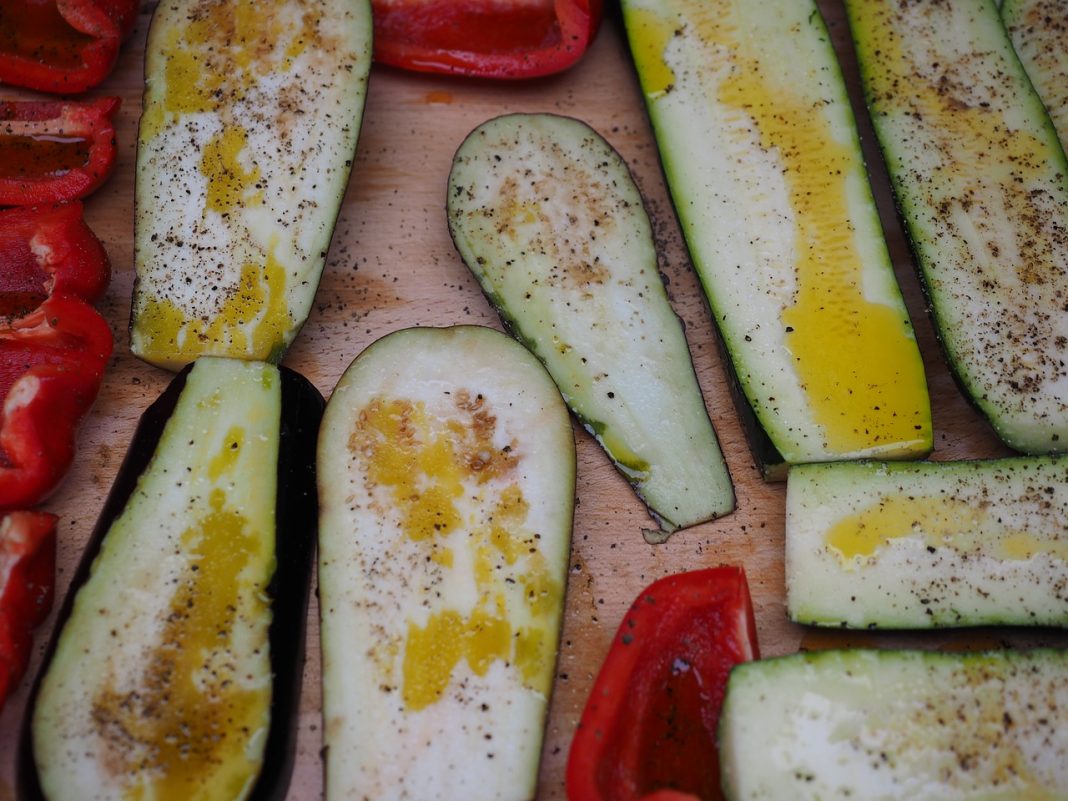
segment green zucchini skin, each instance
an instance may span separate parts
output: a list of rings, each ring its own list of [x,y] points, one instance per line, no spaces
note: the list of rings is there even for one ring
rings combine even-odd
[[[946,358],[964,392],[1008,446],[1032,454],[1064,451],[1068,437],[1068,318],[1064,316],[1063,277],[1068,274],[1068,163],[1047,113],[1018,60],[992,0],[893,3],[880,0],[847,0],[846,6],[867,102]]]
[[[146,45],[144,107],[139,126],[135,202],[135,279],[130,325],[131,348],[135,356],[174,371],[202,354],[279,362],[310,312],[354,158],[363,113],[372,54],[372,18],[368,0],[285,0],[257,4],[244,0],[164,0],[156,7]]]
[[[889,257],[863,163],[855,122],[827,30],[814,2],[787,0],[756,3],[740,0],[625,0],[623,7],[627,33],[676,213],[744,400],[739,404],[755,458],[768,479],[784,478],[786,465],[860,458],[917,458],[932,449],[930,404],[920,355]]]
[[[381,338],[360,354],[338,382],[325,412],[319,441],[320,509],[319,590],[321,615],[326,799],[529,801],[535,797],[544,723],[552,687],[568,569],[575,486],[574,435],[566,407],[549,375],[535,357],[507,335],[485,327],[404,329]]]
[[[945,801],[951,799],[1010,801],[1065,798],[1068,785],[1068,651],[1043,649],[1026,652],[1000,651],[967,654],[912,651],[843,650],[806,653],[738,665],[731,674],[720,720],[719,739],[724,795],[730,801]]]
[[[650,223],[638,191],[623,160],[594,130],[577,120],[545,114],[513,115],[493,119],[476,128],[458,149],[449,177],[447,207],[450,231],[456,247],[508,329],[545,364],[572,411],[603,448],[667,532],[722,516],[734,509],[733,487],[697,382],[685,337],[660,279]]]
[[[1031,81],[1047,110],[1064,148],[1068,139],[1068,5],[1058,0],[1007,0],[1001,6],[1001,16],[1014,47]]]
[[[264,590],[269,601],[266,622],[270,682],[269,729],[262,733],[262,764],[257,775],[241,797],[257,801],[282,801],[286,796],[296,752],[297,719],[304,661],[304,636],[316,536],[317,498],[315,467],[315,443],[325,400],[306,379],[288,368],[262,365],[263,380],[272,384],[278,406],[276,488],[273,511],[272,572]],[[72,786],[79,800],[110,796],[91,782],[77,785],[61,754],[50,748],[33,720],[41,701],[47,674],[64,669],[58,662],[64,633],[79,603],[79,594],[101,565],[109,532],[142,490],[141,478],[167,468],[178,482],[183,471],[170,469],[188,458],[188,445],[171,437],[166,447],[168,425],[180,403],[192,371],[205,362],[214,362],[226,372],[259,369],[256,364],[208,358],[183,369],[142,416],[59,613],[56,628],[32,694],[22,733],[17,775],[19,799],[41,801],[54,798],[43,786],[37,763],[45,761],[57,766],[69,791]],[[224,395],[224,404],[235,408],[244,402],[229,382],[230,394]],[[240,413],[249,419],[261,413],[257,406],[246,405]],[[86,670],[91,662],[79,659],[73,669]],[[236,482],[229,491],[240,492]],[[210,426],[202,432],[210,437]]]
[[[787,490],[785,566],[788,614],[794,622],[848,628],[921,628],[990,625],[1067,626],[1068,614],[1068,458],[1064,457],[1020,457],[983,461],[895,463],[846,463],[799,466],[791,470]]]

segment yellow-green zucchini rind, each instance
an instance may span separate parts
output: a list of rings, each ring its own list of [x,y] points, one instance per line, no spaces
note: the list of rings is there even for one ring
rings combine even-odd
[[[56,641],[32,704],[32,718],[20,763],[19,794],[28,801],[100,801],[124,797],[155,801],[227,798],[277,801],[285,796],[295,747],[295,722],[303,663],[303,635],[314,546],[315,485],[313,447],[323,403],[317,391],[292,371],[262,363],[208,358],[177,377],[163,396],[145,412],[60,615]]]
[[[867,101],[946,356],[966,394],[1010,447],[1028,453],[1058,452],[1068,447],[1068,320],[1064,282],[1068,271],[1068,163],[1050,120],[1014,52],[993,0],[901,3],[889,0],[847,0],[846,5]]]
[[[457,151],[447,185],[449,227],[458,251],[509,328],[545,365],[573,412],[602,446],[667,532],[725,515],[734,509],[733,488],[694,373],[682,326],[671,308],[659,274],[651,227],[639,193],[623,160],[595,131],[577,120],[547,114],[497,117],[473,130]]]
[[[568,411],[550,377],[535,357],[508,336],[483,327],[399,330],[366,349],[342,376],[328,404],[319,441],[320,511],[319,575],[323,669],[326,799],[526,801],[534,798],[545,716],[553,680],[568,563],[575,484],[574,442]]]
[[[623,0],[624,20],[664,169],[683,232],[748,409],[743,410],[755,456],[770,479],[784,474],[783,465],[868,457],[913,459],[931,450],[930,404],[920,355],[890,261],[864,167],[852,111],[824,22],[813,2],[790,0]]]
[[[732,671],[721,715],[718,738],[724,793],[728,801],[945,801],[1005,801],[1062,799],[1068,791],[1068,652],[1061,650],[952,654],[912,651],[843,650],[808,653],[741,664]]]
[[[848,463],[799,466],[790,471],[787,495],[785,565],[788,615],[796,622],[833,627],[894,629],[989,625],[1068,626],[1068,457],[1018,457],[988,461],[895,463]]]
[[[162,0],[155,10],[146,50],[144,106],[139,129],[135,200],[135,282],[131,320],[131,344],[134,354],[161,367],[177,369],[201,355],[279,361],[309,314],[352,164],[361,122],[371,57],[372,22],[368,0],[287,0],[262,4],[246,0]]]
[[[1007,0],[1001,7],[1001,16],[1014,47],[1035,89],[1046,107],[1063,147],[1068,143],[1068,4],[1060,0]]]

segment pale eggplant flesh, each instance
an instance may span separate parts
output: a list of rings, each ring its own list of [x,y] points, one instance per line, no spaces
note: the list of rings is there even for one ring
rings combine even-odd
[[[143,415],[68,592],[25,718],[18,768],[19,797],[25,800],[132,798],[161,801],[225,798],[279,801],[285,797],[296,749],[296,721],[304,659],[304,631],[316,535],[315,441],[324,403],[316,388],[294,371],[262,363],[206,358],[179,374]],[[209,781],[224,774],[223,789],[211,789]]]

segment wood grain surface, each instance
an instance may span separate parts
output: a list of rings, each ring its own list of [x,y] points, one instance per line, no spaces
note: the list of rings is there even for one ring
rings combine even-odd
[[[842,644],[960,648],[1066,643],[1059,631],[993,629],[912,634],[822,633],[789,623],[784,612],[783,545],[784,485],[766,485],[753,465],[729,392],[711,317],[689,261],[666,192],[655,145],[626,46],[618,9],[613,3],[592,50],[577,67],[560,76],[516,85],[442,78],[374,67],[357,157],[313,312],[284,363],[308,376],[327,397],[340,374],[365,346],[402,326],[501,325],[449,240],[444,210],[446,179],[454,151],[473,126],[502,113],[547,111],[581,118],[599,131],[630,165],[652,218],[669,295],[685,326],[699,379],[735,483],[739,509],[729,517],[676,533],[665,545],[649,546],[640,533],[652,520],[595,442],[577,425],[578,497],[564,628],[542,762],[539,799],[563,799],[567,750],[590,686],[630,600],[649,582],[673,572],[724,563],[742,563],[748,572],[764,656]],[[98,400],[81,434],[78,460],[60,489],[43,507],[60,515],[58,606],[141,413],[171,377],[131,356],[127,331],[133,275],[132,252],[135,143],[142,87],[142,53],[153,3],[148,2],[113,74],[93,95],[116,94],[124,100],[118,119],[119,163],[114,177],[86,203],[86,219],[109,250],[115,273],[101,308],[116,334],[115,353]],[[847,76],[894,261],[923,352],[934,407],[935,459],[986,457],[1008,453],[961,396],[940,353],[890,198],[887,180],[856,90],[856,67],[838,0],[821,2]],[[313,596],[307,631],[308,644],[297,759],[288,798],[297,801],[320,798],[322,787],[318,614]],[[30,674],[0,714],[0,801],[14,800],[15,751],[30,682],[52,628],[52,618],[37,634]],[[28,96],[8,89],[3,97]]]

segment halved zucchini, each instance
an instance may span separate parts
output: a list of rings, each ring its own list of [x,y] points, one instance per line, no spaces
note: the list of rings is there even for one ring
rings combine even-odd
[[[136,279],[131,320],[131,346],[136,356],[174,370],[202,354],[279,361],[308,315],[350,171],[360,127],[371,55],[371,17],[368,0],[287,0],[260,4],[249,0],[167,0],[156,7],[147,45],[144,108],[140,123],[137,168],[135,234]]]
[[[811,0],[624,0],[624,20],[675,208],[748,409],[743,410],[754,454],[770,479],[785,477],[784,465],[865,457],[914,458],[932,448],[929,402],[921,359],[891,264],[866,175],[850,105],[824,22]]]
[[[1028,453],[1056,452],[1068,448],[1068,321],[1065,277],[1068,273],[1068,164],[1051,122],[1014,52],[993,0],[956,0],[952,2],[898,2],[894,0],[847,0],[846,4],[868,105],[930,302],[935,324],[949,363],[969,397],[1009,447]]]
[[[912,651],[846,651],[808,653],[741,664],[732,671],[720,721],[719,740],[724,793],[729,801],[945,801],[949,799],[993,801],[1055,801],[1068,795],[1068,650],[952,654]]]
[[[545,715],[553,678],[567,571],[575,484],[574,442],[567,410],[550,378],[534,357],[507,336],[486,328],[406,329],[381,339],[362,353],[342,376],[329,403],[319,441],[320,509],[320,586],[327,799],[448,799],[522,801],[534,798]]]
[[[900,464],[854,463],[801,466],[790,471],[787,498],[785,563],[788,613],[795,622],[856,628],[921,628],[986,624],[1068,626],[1068,457],[1021,457],[987,461]]]
[[[1061,0],[1007,0],[1001,6],[1001,16],[1017,54],[1023,65],[1031,82],[1045,105],[1063,147],[1068,143],[1068,4]]]
[[[20,798],[49,800],[135,798],[145,801],[284,798],[292,762],[303,659],[303,637],[315,535],[314,442],[324,401],[315,389],[296,373],[261,363],[206,358],[197,362],[145,413],[63,608],[49,660],[32,704],[32,741],[25,742],[20,777]]]
[[[638,191],[623,160],[594,130],[576,120],[545,114],[513,115],[493,119],[474,130],[457,151],[448,181],[448,218],[455,246],[508,327],[544,363],[573,412],[599,442],[667,532],[727,514],[734,509],[733,489],[696,379],[682,328],[670,305],[659,275],[651,228]]]

